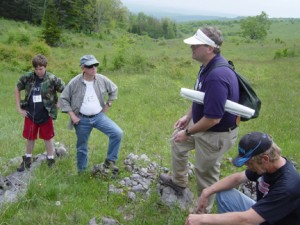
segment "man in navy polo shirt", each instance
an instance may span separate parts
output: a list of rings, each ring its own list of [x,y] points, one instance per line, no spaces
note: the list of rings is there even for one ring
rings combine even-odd
[[[188,157],[189,151],[195,149],[195,169],[198,195],[200,195],[203,189],[211,185],[219,180],[220,166],[222,157],[234,144],[238,135],[237,116],[224,111],[226,99],[235,102],[239,102],[239,87],[237,78],[234,72],[230,69],[226,67],[219,67],[212,69],[217,62],[228,62],[220,54],[221,50],[220,47],[223,41],[222,33],[214,27],[205,27],[201,29],[198,29],[195,35],[184,40],[185,43],[191,46],[192,54],[192,58],[198,61],[202,64],[198,73],[195,89],[205,93],[204,104],[200,104],[193,102],[187,113],[176,122],[174,126],[175,131],[171,140],[172,164],[172,176],[165,174],[161,174],[160,179],[162,183],[173,188],[179,195],[182,194],[188,183]],[[213,206],[214,196],[211,196],[206,211],[209,212]]]

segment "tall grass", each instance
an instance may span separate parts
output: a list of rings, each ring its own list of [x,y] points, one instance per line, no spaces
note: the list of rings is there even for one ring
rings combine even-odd
[[[41,51],[49,58],[48,70],[60,77],[67,83],[73,76],[80,72],[79,59],[83,54],[92,54],[105,63],[100,65],[99,71],[113,80],[119,86],[119,97],[107,114],[119,124],[124,131],[124,139],[121,146],[119,164],[121,171],[120,178],[128,175],[122,166],[122,161],[131,152],[139,155],[147,154],[150,159],[170,168],[170,151],[169,140],[174,122],[187,111],[191,103],[178,95],[181,87],[192,88],[200,64],[191,59],[191,50],[180,39],[170,40],[155,40],[128,34],[117,31],[104,38],[93,35],[88,36],[65,32],[62,47],[50,48],[39,39],[40,28],[1,19],[0,36],[0,102],[1,106],[0,117],[1,130],[0,139],[0,169],[2,177],[14,171],[17,165],[10,164],[10,159],[24,154],[25,141],[22,137],[23,118],[17,113],[13,91],[18,78],[22,73],[31,69],[31,58]],[[140,198],[135,202],[131,202],[126,196],[107,193],[109,184],[118,185],[118,180],[107,180],[91,178],[88,173],[81,176],[77,175],[75,163],[75,133],[66,129],[69,118],[66,114],[59,113],[55,126],[56,132],[55,141],[63,143],[71,151],[67,157],[59,160],[54,168],[50,170],[43,164],[35,170],[26,195],[20,198],[19,202],[2,206],[0,213],[0,224],[87,224],[92,217],[99,219],[103,216],[113,217],[123,224],[183,224],[188,213],[175,208],[171,209],[161,204],[154,185],[151,197],[147,199]],[[263,131],[271,134],[277,143],[283,150],[283,154],[300,165],[299,150],[300,142],[298,137],[300,120],[298,116],[300,101],[299,97],[300,69],[298,65],[300,52],[300,34],[294,31],[300,29],[300,20],[293,23],[286,21],[279,21],[273,24],[268,39],[261,42],[247,42],[236,36],[227,35],[221,52],[226,58],[234,61],[237,70],[246,76],[253,85],[263,103],[260,118],[242,123],[240,127],[239,137],[250,131]],[[94,129],[89,142],[89,167],[101,162],[105,159],[107,148],[107,137]],[[285,48],[295,51],[295,56],[274,59],[276,52]],[[222,169],[222,177],[237,170],[225,160]],[[44,143],[38,139],[33,154],[45,152]],[[236,33],[236,27],[224,26],[224,33],[229,34]],[[121,56],[124,61],[120,68],[114,63]],[[236,153],[235,147],[225,157],[233,157]],[[196,181],[191,180],[189,185],[193,190]],[[190,158],[193,162],[193,151]],[[280,43],[274,39],[281,39]],[[127,216],[132,220],[125,220]]]

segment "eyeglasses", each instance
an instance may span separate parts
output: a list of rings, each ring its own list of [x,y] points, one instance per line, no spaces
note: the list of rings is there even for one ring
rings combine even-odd
[[[93,64],[88,66],[86,65],[84,66],[85,68],[90,69],[94,67],[96,67],[100,64]]]

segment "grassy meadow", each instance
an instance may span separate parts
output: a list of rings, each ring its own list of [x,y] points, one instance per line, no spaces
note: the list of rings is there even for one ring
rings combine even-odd
[[[171,209],[161,204],[154,185],[151,197],[146,200],[141,199],[131,203],[126,195],[109,194],[108,187],[111,183],[116,185],[127,173],[122,166],[122,162],[130,152],[138,155],[147,154],[150,159],[170,168],[171,162],[169,140],[174,122],[187,111],[191,102],[181,97],[179,93],[181,87],[192,88],[199,68],[199,63],[192,60],[190,48],[183,43],[183,38],[189,37],[197,29],[197,25],[182,24],[189,31],[181,34],[182,38],[170,40],[154,40],[147,37],[128,34],[123,31],[115,31],[106,35],[89,35],[64,32],[62,46],[51,49],[39,39],[41,29],[24,23],[0,19],[0,130],[0,173],[3,177],[13,172],[18,165],[11,164],[10,159],[24,154],[25,141],[22,137],[23,119],[17,112],[14,95],[14,88],[20,74],[31,70],[31,59],[36,54],[41,53],[47,56],[49,63],[48,70],[67,82],[80,72],[79,60],[82,55],[93,53],[100,62],[98,70],[117,84],[119,88],[119,96],[107,114],[125,131],[119,157],[120,178],[116,180],[104,180],[92,178],[88,174],[77,176],[75,153],[76,136],[74,131],[67,130],[69,115],[60,113],[55,123],[55,142],[63,143],[70,151],[68,157],[57,160],[56,168],[50,169],[43,164],[35,170],[29,185],[27,194],[16,203],[4,205],[0,210],[0,225],[25,224],[87,224],[94,216],[98,220],[104,216],[115,218],[122,224],[157,224],[169,224],[176,225],[183,224],[188,213],[175,208]],[[239,137],[250,131],[260,131],[270,133],[276,142],[282,149],[284,155],[298,164],[298,171],[300,166],[299,139],[300,127],[300,119],[298,115],[300,107],[299,89],[300,83],[300,32],[294,32],[300,29],[300,20],[275,20],[272,24],[268,37],[263,41],[250,41],[238,37],[239,24],[229,24],[223,23],[217,26],[224,32],[225,39],[222,49],[222,55],[234,62],[237,71],[250,81],[262,101],[261,113],[259,118],[240,124]],[[89,166],[100,163],[105,159],[107,147],[107,137],[94,129],[89,142]],[[225,159],[221,175],[225,176],[237,170]],[[43,153],[45,149],[43,141],[37,140],[33,154]],[[233,157],[237,152],[235,147],[224,158]],[[191,179],[189,186],[194,190],[196,181]],[[193,151],[189,160],[193,163]],[[133,218],[126,221],[125,216]],[[57,200],[62,204],[56,205]]]

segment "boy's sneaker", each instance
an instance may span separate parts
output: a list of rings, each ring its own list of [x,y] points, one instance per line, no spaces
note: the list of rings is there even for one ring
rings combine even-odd
[[[50,158],[47,158],[47,163],[49,168],[53,167],[55,163],[55,159],[53,158],[54,159]]]
[[[116,175],[118,175],[119,171],[118,167],[114,164],[116,164],[115,161],[110,160],[106,159],[103,165],[105,167],[103,168],[110,169],[112,172],[114,178]]]
[[[25,155],[21,157],[23,158],[23,160],[20,165],[17,169],[18,172],[22,172],[26,169],[29,169],[31,165],[32,162],[31,161],[32,158],[30,157],[26,157]]]
[[[182,196],[183,194],[183,190],[184,192],[185,187],[183,187],[179,186],[174,183],[173,182],[171,176],[167,174],[160,174],[160,181],[163,185],[171,187],[176,193],[177,195]]]

